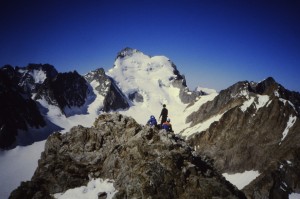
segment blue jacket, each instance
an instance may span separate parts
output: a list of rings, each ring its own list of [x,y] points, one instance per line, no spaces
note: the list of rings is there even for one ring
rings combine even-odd
[[[174,131],[172,129],[172,125],[168,122],[164,122],[162,126],[162,129],[164,129],[170,132]]]
[[[154,118],[150,118],[147,123],[148,124],[151,126],[157,125],[157,120]]]

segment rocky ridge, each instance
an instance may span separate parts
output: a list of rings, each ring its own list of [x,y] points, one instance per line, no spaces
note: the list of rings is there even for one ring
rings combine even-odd
[[[81,186],[86,184],[90,178],[114,179],[114,187],[118,191],[113,198],[163,198],[167,199],[182,198],[245,198],[244,194],[238,190],[222,177],[214,168],[210,163],[203,158],[194,154],[193,150],[180,138],[163,130],[159,131],[150,127],[138,125],[134,119],[118,114],[102,114],[95,122],[93,127],[89,128],[85,128],[81,126],[73,127],[67,134],[54,133],[48,138],[37,169],[31,181],[23,182],[19,188],[12,192],[10,198],[52,198],[53,194],[66,191],[68,189]]]

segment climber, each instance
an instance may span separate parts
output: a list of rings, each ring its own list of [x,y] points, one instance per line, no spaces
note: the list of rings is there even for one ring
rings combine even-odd
[[[170,118],[166,118],[168,119],[162,124],[162,129],[164,129],[169,132],[173,132],[171,123],[170,122]]]
[[[161,111],[161,115],[160,113],[159,120],[161,117],[161,125],[160,123],[161,127],[161,129],[164,122],[166,122],[168,115],[168,109],[167,109],[165,104],[163,104],[163,109]]]
[[[150,125],[152,127],[156,127],[157,126],[157,122],[156,118],[152,115],[151,115],[149,120],[147,121],[147,125]]]

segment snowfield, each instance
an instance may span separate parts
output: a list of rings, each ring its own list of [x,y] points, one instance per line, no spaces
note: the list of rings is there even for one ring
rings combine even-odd
[[[105,192],[107,195],[106,199],[112,199],[113,197],[118,191],[114,188],[113,183],[115,181],[108,179],[104,180],[100,178],[96,179],[91,179],[87,186],[77,187],[79,188],[70,189],[63,193],[57,193],[53,195],[55,199],[98,199],[98,193],[100,193]]]
[[[250,170],[252,171],[246,171],[242,173],[230,174],[224,173],[222,174],[225,178],[239,189],[243,189],[246,185],[250,184],[253,180],[259,176],[261,174],[257,171],[256,171]]]

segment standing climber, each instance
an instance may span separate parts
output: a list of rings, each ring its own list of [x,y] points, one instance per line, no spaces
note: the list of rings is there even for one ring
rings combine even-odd
[[[161,117],[161,129],[163,124],[165,122],[166,122],[168,115],[168,109],[167,109],[165,104],[163,104],[163,108],[159,117],[159,120]]]

